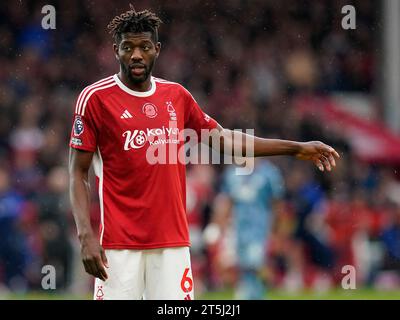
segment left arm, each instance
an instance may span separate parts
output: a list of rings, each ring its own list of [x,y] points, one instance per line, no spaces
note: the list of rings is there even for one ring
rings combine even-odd
[[[210,139],[206,142],[210,147],[215,149],[215,145],[211,142],[213,141],[212,136],[219,133],[219,150],[215,150],[222,153],[239,154],[242,156],[246,156],[246,151],[249,147],[253,147],[255,157],[271,156],[278,155],[289,155],[298,158],[296,159],[313,161],[316,166],[323,172],[325,168],[329,171],[336,166],[335,158],[341,158],[335,149],[319,141],[301,142],[287,140],[273,139],[267,139],[254,136],[250,136],[242,132],[225,129],[218,124],[217,129],[217,133],[212,134]],[[253,146],[248,146],[249,142],[253,144]]]

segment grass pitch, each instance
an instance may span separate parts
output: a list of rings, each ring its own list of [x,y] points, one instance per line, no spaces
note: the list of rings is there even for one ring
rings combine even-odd
[[[400,300],[400,290],[388,291],[380,291],[372,289],[365,288],[361,289],[348,290],[340,289],[336,289],[325,292],[305,291],[291,293],[278,290],[270,290],[265,297],[266,300]],[[4,294],[0,295],[0,300],[91,300],[92,298],[91,294],[66,294],[42,292],[31,292],[24,294]],[[209,292],[203,294],[197,295],[196,300],[234,300],[234,295],[233,290],[225,290],[227,291]]]

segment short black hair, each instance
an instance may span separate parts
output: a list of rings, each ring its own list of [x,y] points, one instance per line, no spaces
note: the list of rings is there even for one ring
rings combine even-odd
[[[151,32],[152,36],[152,40],[156,43],[158,42],[158,29],[162,21],[158,16],[149,10],[145,10],[137,12],[130,3],[130,10],[127,11],[118,16],[114,17],[107,27],[112,35],[116,43],[120,42],[122,38],[122,34],[128,32],[138,33],[145,32]]]

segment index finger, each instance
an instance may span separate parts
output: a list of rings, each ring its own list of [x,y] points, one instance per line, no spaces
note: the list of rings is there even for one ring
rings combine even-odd
[[[325,145],[323,146],[325,150],[324,151],[334,155],[335,157],[339,159],[340,157],[340,156],[336,150],[332,147],[328,145]]]
[[[340,157],[340,156],[336,150],[332,148],[334,150],[332,152],[335,157],[339,159]]]

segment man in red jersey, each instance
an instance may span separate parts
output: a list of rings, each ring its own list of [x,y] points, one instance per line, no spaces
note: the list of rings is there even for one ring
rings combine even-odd
[[[175,153],[184,142],[179,135],[185,129],[190,129],[200,137],[202,130],[210,130],[212,136],[222,134],[218,148],[220,152],[227,152],[227,145],[233,145],[233,136],[245,140],[241,152],[247,150],[249,142],[243,134],[224,129],[213,119],[204,113],[189,92],[179,84],[153,77],[152,70],[162,45],[158,41],[158,28],[162,20],[148,10],[138,12],[132,9],[114,18],[108,26],[114,37],[114,53],[120,64],[120,72],[84,88],[77,100],[70,143],[70,194],[73,212],[81,245],[81,253],[85,271],[96,278],[94,293],[96,299],[193,299],[193,281],[191,271],[189,249],[190,244],[186,213],[185,164],[180,161],[172,161],[165,163],[153,162],[148,152],[155,146],[177,146]],[[333,148],[317,141],[304,143],[291,141],[253,137],[251,141],[255,156],[292,155],[300,159],[313,161],[320,170],[330,170],[335,164],[334,157],[340,157]],[[89,197],[88,171],[92,163],[98,180],[101,217],[100,241],[91,228],[89,214]],[[201,140],[215,148],[210,138]]]

